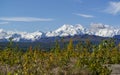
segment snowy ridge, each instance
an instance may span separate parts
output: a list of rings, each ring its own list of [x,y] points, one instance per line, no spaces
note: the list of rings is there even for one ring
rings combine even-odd
[[[48,37],[61,36],[73,36],[77,34],[77,35],[82,34],[86,33],[85,32],[85,29],[82,25],[78,24],[74,26],[72,25],[64,24],[64,25],[56,30],[51,32],[47,32],[46,35]]]
[[[2,29],[0,29],[0,37],[1,41],[3,39],[9,40],[9,38],[13,38],[13,41],[19,42],[21,40],[25,40],[34,41],[39,39],[45,35],[41,32],[39,31],[37,31],[32,33],[22,32],[15,32],[9,31],[5,31]]]
[[[120,28],[115,28],[111,26],[107,25],[104,25],[100,23],[95,23],[97,24],[92,23],[94,24],[91,24],[91,28],[90,29],[94,36],[95,35],[105,37],[113,37],[115,35],[120,35]]]
[[[13,41],[20,42],[18,41],[24,40],[35,41],[41,39],[39,38],[49,37],[53,37],[60,36],[60,37],[64,36],[68,36],[81,35],[85,34],[94,35],[105,37],[112,37],[116,35],[120,35],[120,28],[115,28],[111,26],[102,24],[100,23],[93,23],[89,26],[91,26],[89,29],[85,28],[80,24],[73,25],[65,24],[59,28],[54,31],[52,31],[45,33],[38,31],[30,33],[26,32],[20,32],[6,31],[2,29],[0,29],[0,40],[7,40],[8,42],[9,38],[13,38]]]

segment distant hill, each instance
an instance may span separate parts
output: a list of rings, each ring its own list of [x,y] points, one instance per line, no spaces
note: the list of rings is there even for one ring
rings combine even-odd
[[[115,36],[113,38],[107,37],[103,37],[92,35],[84,34],[86,35],[78,35],[72,36],[58,37],[47,37],[39,39],[33,42],[32,41],[28,41],[22,40],[19,42],[14,42],[14,46],[15,45],[14,47],[17,47],[17,46],[22,48],[23,49],[29,48],[30,46],[35,47],[39,47],[37,48],[43,49],[50,50],[48,49],[54,48],[56,40],[57,42],[58,40],[58,42],[62,48],[64,46],[65,47],[71,38],[73,41],[74,45],[75,45],[80,42],[86,42],[84,41],[88,40],[92,43],[90,44],[95,44],[95,45],[100,43],[100,42],[104,40],[113,39],[115,41],[116,45],[119,43],[120,43],[120,38],[119,38]],[[0,47],[5,48],[7,46],[9,42],[6,42],[2,41],[4,42],[0,42]]]

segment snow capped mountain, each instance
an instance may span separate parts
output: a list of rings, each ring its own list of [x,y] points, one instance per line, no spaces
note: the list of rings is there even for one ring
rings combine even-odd
[[[61,36],[59,37],[64,36],[68,36],[81,35],[85,33],[86,31],[86,30],[82,25],[78,24],[74,26],[72,25],[64,24],[63,26],[54,31],[48,32],[46,34],[47,38],[48,37]]]
[[[120,35],[120,29],[119,28],[115,28],[111,26],[102,24],[100,23],[92,23],[90,28],[89,29],[85,28],[81,25],[79,24],[75,25],[71,25],[65,24],[61,27],[54,31],[48,32],[46,34],[47,37],[50,37],[61,36],[59,37],[64,36],[69,36],[80,35],[84,34],[95,35],[105,37],[113,37],[115,35]]]
[[[30,33],[24,32],[26,33],[19,33],[21,34],[21,38],[24,39],[34,41],[42,37],[43,35],[43,33],[38,31],[36,32]]]
[[[65,24],[59,28],[53,31],[52,31],[45,33],[38,31],[30,33],[26,32],[20,32],[6,31],[2,29],[0,29],[0,41],[3,40],[9,40],[9,38],[13,38],[13,42],[14,41],[18,42],[22,40],[26,41],[24,40],[31,41],[35,41],[45,37],[53,37],[60,36],[58,37],[67,36],[81,35],[86,34],[91,35],[95,35],[105,37],[112,37],[116,35],[120,35],[120,30],[119,26],[118,28],[111,27],[113,26],[106,25],[99,23],[92,23],[90,28],[89,29],[85,28],[80,24],[73,25]]]
[[[90,30],[93,34],[94,35],[105,37],[113,37],[115,35],[120,35],[120,29],[116,28],[113,27],[108,25],[104,25],[100,23],[92,23],[91,25],[91,29]]]
[[[39,31],[33,32],[34,33],[21,32],[5,31],[2,29],[0,29],[0,37],[1,41],[3,39],[9,40],[9,38],[13,38],[14,39],[12,40],[17,42],[21,40],[28,40],[33,41],[37,40],[45,35],[43,34],[45,33],[43,33]]]
[[[4,39],[7,35],[7,33],[2,29],[0,29],[0,39]]]

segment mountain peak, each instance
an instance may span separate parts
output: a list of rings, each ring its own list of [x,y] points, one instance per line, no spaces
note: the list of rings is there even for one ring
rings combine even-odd
[[[73,28],[73,25],[65,24],[64,25],[57,29],[56,32],[67,30]]]
[[[94,36],[95,35],[105,37],[113,37],[115,35],[120,35],[118,34],[120,29],[117,29],[111,26],[100,23],[92,23],[91,26],[91,33],[92,31]]]
[[[64,24],[64,25],[57,29],[57,30],[50,32],[49,31],[46,35],[47,37],[60,36],[72,36],[77,35],[84,34],[84,30],[85,30],[82,25],[79,24],[75,25]]]
[[[69,24],[65,24],[62,26],[60,26],[65,28],[68,27],[73,27],[73,25]]]

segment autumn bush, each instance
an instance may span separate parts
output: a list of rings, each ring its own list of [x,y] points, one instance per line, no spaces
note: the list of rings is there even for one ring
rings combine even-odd
[[[56,41],[55,47],[50,50],[51,51],[45,51],[39,50],[36,48],[29,47],[26,51],[22,51],[19,49],[15,47],[13,47],[11,41],[8,45],[4,50],[0,50],[0,75],[109,75],[112,71],[109,69],[108,68],[106,64],[120,64],[120,53],[119,48],[120,50],[120,45],[115,45],[114,41],[110,39],[111,40],[105,40],[101,42],[101,43],[97,45],[93,45],[89,40],[87,40],[83,43],[84,42],[79,42],[78,44],[74,45],[72,39],[71,39],[67,46],[68,47],[62,48],[61,49],[58,41]]]

